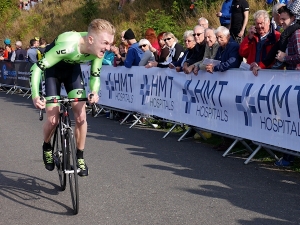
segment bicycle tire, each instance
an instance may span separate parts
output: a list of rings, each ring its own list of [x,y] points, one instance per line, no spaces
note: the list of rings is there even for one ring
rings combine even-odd
[[[66,135],[65,135],[67,142],[67,170],[69,171],[68,175],[71,195],[73,210],[74,210],[74,214],[78,214],[79,210],[79,193],[78,180],[77,161],[74,137],[72,131],[68,129]]]
[[[55,132],[53,140],[53,145],[52,145],[54,149],[54,153],[53,153],[55,165],[58,173],[60,183],[61,191],[64,191],[66,188],[66,182],[65,165],[66,165],[64,162],[66,153],[66,149],[64,143],[66,142],[65,141],[62,134],[61,133],[61,125],[59,124],[56,129]]]

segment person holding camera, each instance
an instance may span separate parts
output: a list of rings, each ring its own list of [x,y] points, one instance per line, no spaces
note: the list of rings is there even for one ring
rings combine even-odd
[[[248,64],[250,64],[250,68],[255,76],[257,76],[257,69],[271,68],[272,64],[267,67],[262,63],[262,61],[275,44],[280,38],[280,32],[276,31],[271,24],[269,15],[267,11],[263,10],[258,11],[253,14],[255,25],[250,27],[248,32],[248,36],[246,36],[240,45],[239,53],[242,57],[246,58]]]

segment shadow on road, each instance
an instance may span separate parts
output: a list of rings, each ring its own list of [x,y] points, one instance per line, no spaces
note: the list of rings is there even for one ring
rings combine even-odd
[[[24,174],[10,171],[0,170],[0,195],[8,199],[21,205],[35,209],[39,211],[47,212],[51,214],[68,215],[73,215],[73,211],[70,207],[59,202],[48,196],[58,195],[60,191],[60,187],[58,185],[54,184],[42,179]],[[36,201],[45,202],[45,204],[36,204],[35,205]],[[62,212],[61,208],[65,208],[66,212]],[[46,208],[51,204],[51,210]],[[55,212],[55,208],[59,208],[59,210]]]

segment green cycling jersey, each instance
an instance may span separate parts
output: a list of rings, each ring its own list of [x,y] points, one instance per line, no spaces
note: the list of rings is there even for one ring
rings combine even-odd
[[[91,61],[90,87],[90,91],[98,93],[100,86],[100,73],[102,65],[103,58],[99,58],[94,55],[80,53],[79,44],[81,37],[86,36],[88,32],[66,32],[59,35],[54,42],[54,46],[49,49],[44,55],[44,57],[32,66],[30,70],[31,76],[31,85],[32,97],[33,99],[39,96],[39,86],[42,74],[44,70],[53,66],[59,62],[62,61],[73,64],[78,63],[82,63]]]

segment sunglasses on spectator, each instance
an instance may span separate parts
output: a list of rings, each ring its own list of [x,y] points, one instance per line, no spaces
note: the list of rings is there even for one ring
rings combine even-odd
[[[168,40],[173,39],[170,37],[163,40],[166,42]]]
[[[184,42],[188,42],[189,43],[193,41],[194,40],[190,40],[186,39],[185,41],[184,39]]]
[[[196,35],[199,36],[204,33],[194,33],[193,35],[195,38]]]
[[[144,44],[142,45],[140,45],[139,48],[146,47],[148,45]]]

